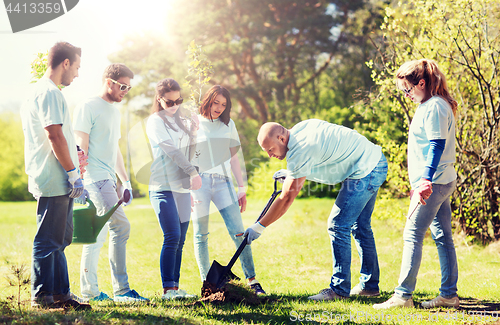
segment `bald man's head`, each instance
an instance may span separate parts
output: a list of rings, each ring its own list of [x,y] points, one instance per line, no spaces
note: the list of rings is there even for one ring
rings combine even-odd
[[[287,146],[289,138],[289,131],[280,124],[273,122],[268,122],[261,126],[257,139],[259,144],[262,148],[270,157],[274,157],[280,159],[280,160],[284,159],[288,150]]]

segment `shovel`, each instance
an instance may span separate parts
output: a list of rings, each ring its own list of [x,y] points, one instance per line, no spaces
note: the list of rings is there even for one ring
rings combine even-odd
[[[230,271],[232,267],[240,255],[247,244],[246,236],[243,241],[232,258],[227,266],[224,266],[214,260],[209,271],[207,275],[206,281],[211,284],[219,288],[232,279],[239,279],[235,274]],[[281,177],[279,178],[275,178],[274,183],[274,191],[271,197],[264,208],[256,222],[258,222],[267,212],[277,196],[281,193],[281,190],[277,191],[277,181],[283,182],[285,177]]]

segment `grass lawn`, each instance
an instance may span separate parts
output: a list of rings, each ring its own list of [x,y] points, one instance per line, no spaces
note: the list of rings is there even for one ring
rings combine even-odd
[[[8,297],[17,297],[17,290],[9,285],[5,277],[11,274],[10,266],[26,264],[29,270],[32,242],[35,230],[35,202],[16,203],[0,202],[0,319],[0,323],[33,324],[129,324],[133,323],[228,324],[324,323],[365,324],[453,324],[500,323],[500,318],[491,317],[500,314],[500,243],[484,247],[467,244],[457,237],[455,241],[459,265],[459,294],[462,304],[459,310],[436,309],[429,311],[418,308],[418,302],[433,298],[439,293],[440,271],[436,248],[429,234],[424,243],[423,259],[414,296],[416,309],[399,309],[381,312],[372,308],[371,304],[384,301],[391,296],[398,279],[403,245],[402,234],[407,200],[379,200],[374,215],[373,225],[381,270],[381,296],[376,298],[360,298],[334,302],[309,302],[306,297],[328,287],[332,271],[331,250],[325,224],[334,201],[329,199],[298,199],[284,217],[268,228],[252,246],[258,279],[270,296],[270,300],[256,307],[235,304],[218,306],[208,304],[192,306],[189,302],[165,302],[160,299],[162,292],[159,268],[159,261],[162,233],[148,198],[137,198],[125,210],[132,227],[127,253],[127,266],[131,288],[151,299],[151,304],[134,306],[109,303],[95,303],[91,312],[40,311],[29,308],[29,290],[22,291],[21,311],[16,311],[17,305],[10,303]],[[210,222],[210,258],[226,265],[234,253],[235,248],[218,213],[213,213]],[[190,225],[185,246],[181,275],[181,287],[189,293],[200,294],[201,282],[193,252],[192,229]],[[74,244],[66,249],[72,292],[79,294],[79,272],[81,245]],[[112,295],[107,248],[107,242],[100,254],[99,269],[100,290]],[[266,203],[250,199],[248,209],[243,215],[245,225],[251,225]],[[352,249],[352,287],[358,282],[360,262],[353,242]],[[238,261],[231,271],[242,277],[242,271]]]

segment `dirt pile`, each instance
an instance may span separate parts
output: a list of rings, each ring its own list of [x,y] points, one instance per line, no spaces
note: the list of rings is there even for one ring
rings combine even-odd
[[[216,286],[211,283],[204,281],[201,291],[201,298],[198,302],[209,302],[215,304],[235,303],[237,304],[242,303],[248,305],[258,305],[266,301],[266,298],[261,298],[254,293],[248,286],[237,281],[230,281],[220,288],[216,288]]]

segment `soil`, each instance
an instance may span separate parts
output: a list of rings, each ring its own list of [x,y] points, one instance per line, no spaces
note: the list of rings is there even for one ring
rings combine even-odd
[[[220,288],[216,288],[214,284],[204,281],[201,291],[201,299],[193,304],[196,304],[194,305],[208,302],[214,304],[239,304],[241,303],[254,306],[268,301],[267,297],[261,298],[253,292],[250,288],[238,281],[230,281]]]

